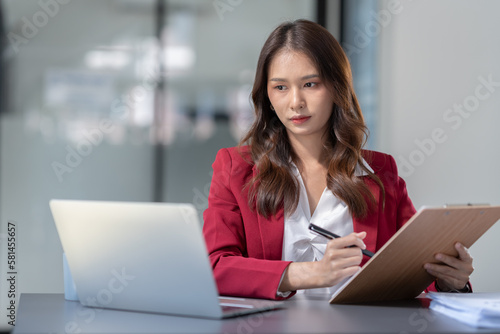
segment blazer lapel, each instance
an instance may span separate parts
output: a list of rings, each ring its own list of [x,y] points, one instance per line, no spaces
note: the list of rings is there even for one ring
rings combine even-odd
[[[280,209],[275,216],[272,216],[267,219],[258,214],[258,220],[261,236],[263,256],[264,259],[275,260],[281,260],[282,256],[283,241],[284,229],[284,210]]]
[[[266,218],[256,213],[260,235],[263,259],[276,260],[281,260],[282,256],[284,228],[284,209],[282,208],[277,211],[276,215]],[[257,169],[255,165],[252,168],[253,177],[255,177],[257,173]]]

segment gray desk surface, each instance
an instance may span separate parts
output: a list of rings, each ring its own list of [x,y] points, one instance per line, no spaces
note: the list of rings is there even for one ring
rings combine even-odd
[[[268,333],[437,333],[496,332],[483,329],[479,330],[459,323],[447,317],[426,308],[426,299],[417,299],[409,301],[367,305],[330,305],[326,299],[313,299],[302,296],[296,296],[286,302],[283,309],[237,318],[222,320],[212,320],[143,313],[87,308],[76,302],[64,301],[64,294],[21,294],[14,334],[25,333],[239,333],[243,334]]]

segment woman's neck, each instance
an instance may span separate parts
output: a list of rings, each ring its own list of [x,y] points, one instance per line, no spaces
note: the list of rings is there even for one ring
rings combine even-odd
[[[306,168],[310,166],[316,166],[319,164],[324,165],[324,147],[320,137],[319,139],[317,136],[311,137],[302,137],[298,138],[292,135],[289,135],[289,140],[292,148],[298,160],[296,163],[298,163],[300,169]]]

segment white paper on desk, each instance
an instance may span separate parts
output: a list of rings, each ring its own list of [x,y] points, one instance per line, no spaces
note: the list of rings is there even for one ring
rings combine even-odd
[[[439,312],[474,327],[500,328],[500,293],[475,293],[463,294],[430,292],[428,295],[432,300],[429,308],[437,312]]]

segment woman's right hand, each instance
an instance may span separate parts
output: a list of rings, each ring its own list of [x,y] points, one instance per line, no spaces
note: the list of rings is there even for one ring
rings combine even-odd
[[[330,240],[327,244],[324,256],[321,260],[316,262],[316,266],[317,284],[321,287],[329,287],[339,283],[345,278],[353,275],[360,269],[360,265],[362,261],[362,249],[366,249],[366,246],[363,241],[366,236],[366,232],[362,232],[358,233],[352,233],[347,236]]]
[[[289,265],[284,273],[282,281],[278,289],[279,292],[294,291],[301,289],[330,287],[340,282],[345,278],[354,274],[359,270],[362,259],[362,254],[361,250],[366,248],[363,240],[366,236],[366,232],[352,233],[347,236],[330,240],[327,244],[324,256],[320,261],[308,262],[294,262]]]

